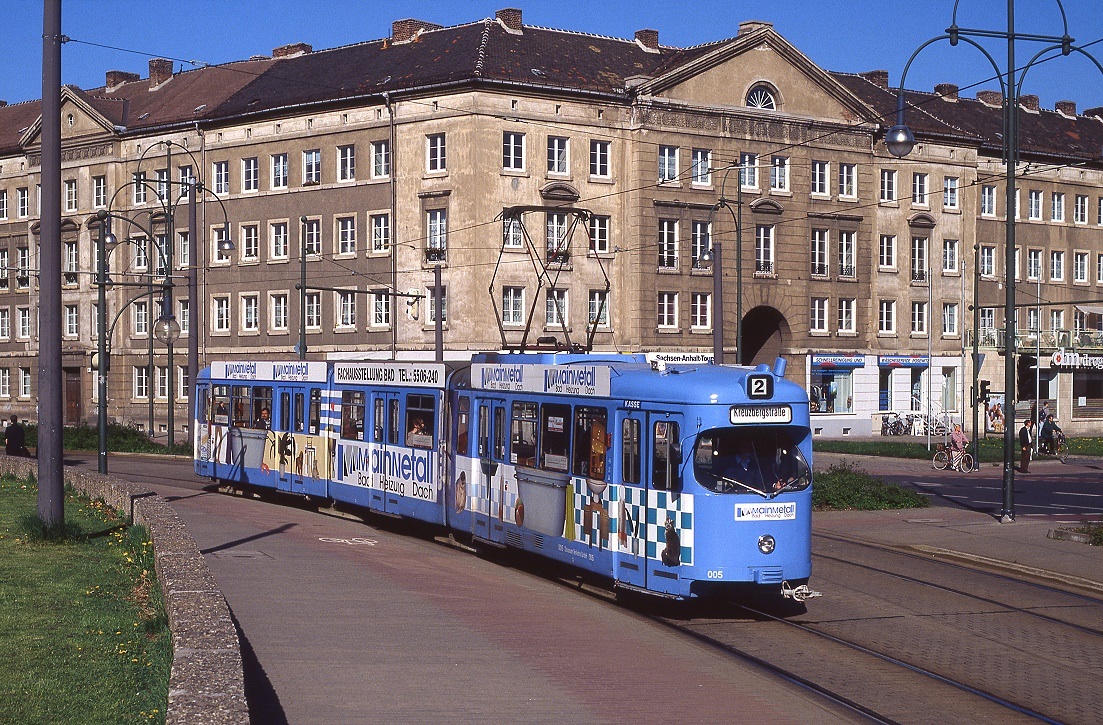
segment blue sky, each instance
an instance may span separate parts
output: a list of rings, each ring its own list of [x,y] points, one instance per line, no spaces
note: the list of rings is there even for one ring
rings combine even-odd
[[[412,16],[450,26],[491,16],[501,7],[520,6],[526,24],[631,38],[639,28],[656,28],[663,44],[688,46],[734,36],[741,21],[750,19],[772,21],[776,29],[821,68],[847,72],[888,69],[892,86],[897,84],[909,56],[926,40],[941,35],[952,20],[953,1],[895,2],[880,0],[757,0],[704,0],[612,2],[601,0],[556,2],[535,0],[489,2],[429,0],[376,2],[366,0],[63,0],[63,33],[74,40],[63,46],[63,81],[88,89],[104,85],[105,70],[116,69],[146,74],[150,55],[217,63],[270,53],[273,47],[301,41],[320,49],[387,37],[393,20]],[[0,64],[0,98],[12,103],[41,97],[41,0],[8,0],[0,33],[4,56]],[[1052,108],[1055,100],[1075,100],[1079,110],[1103,105],[1103,75],[1087,58],[1074,56],[1042,64],[1030,70],[1022,92],[1040,95],[1043,107]],[[945,40],[923,51],[909,72],[907,87],[930,91],[937,82],[957,83],[967,97],[980,88],[999,88],[993,83],[965,89],[994,75],[990,65],[979,52],[962,44],[954,49]],[[1098,0],[1063,0],[1071,35],[1079,45],[1102,41],[1088,49],[1103,62],[1103,11]],[[1017,30],[1022,33],[1061,35],[1061,17],[1056,0],[1017,0]],[[959,26],[1003,30],[1006,23],[1006,0],[961,0]],[[1026,63],[1042,46],[1024,43],[1018,52],[1018,63]],[[1006,46],[999,42],[987,48],[1001,66],[1006,65]]]

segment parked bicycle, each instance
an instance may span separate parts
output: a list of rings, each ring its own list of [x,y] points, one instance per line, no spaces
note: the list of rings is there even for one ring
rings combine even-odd
[[[958,470],[968,473],[977,469],[975,458],[972,453],[965,451],[961,453],[958,462],[954,462],[954,452],[951,447],[943,443],[939,443],[935,445],[937,449],[933,457],[933,464],[936,469],[941,470]]]
[[[911,428],[911,422],[910,418],[904,418],[897,412],[891,412],[886,414],[882,418],[882,423],[881,434],[884,436],[892,435],[897,436],[906,434]]]

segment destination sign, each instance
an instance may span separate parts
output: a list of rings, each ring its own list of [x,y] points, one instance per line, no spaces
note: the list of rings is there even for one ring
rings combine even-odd
[[[789,405],[766,406],[748,406],[738,405],[730,407],[730,420],[732,424],[751,424],[756,423],[787,424],[792,421],[792,409]]]

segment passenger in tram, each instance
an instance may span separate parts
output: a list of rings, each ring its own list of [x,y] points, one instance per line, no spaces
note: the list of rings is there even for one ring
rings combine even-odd
[[[258,429],[269,430],[271,429],[271,425],[270,412],[268,408],[264,406],[260,411],[259,415],[254,427]]]

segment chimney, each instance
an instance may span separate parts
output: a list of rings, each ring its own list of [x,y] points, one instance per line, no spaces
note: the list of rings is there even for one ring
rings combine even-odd
[[[171,79],[173,74],[173,62],[170,60],[157,58],[149,60],[149,70],[150,88],[159,86]]]
[[[1040,111],[1039,96],[1032,94],[1024,94],[1019,96],[1020,103],[1023,109],[1033,111]]]
[[[289,58],[312,53],[312,45],[300,42],[281,46],[273,49],[272,54],[272,58]]]
[[[427,30],[434,30],[442,28],[443,26],[420,20],[410,18],[394,21],[392,24],[392,39],[394,43],[405,43],[415,40],[420,32]]]
[[[1056,102],[1055,109],[1059,112],[1070,117],[1074,117],[1077,115],[1076,108],[1076,102],[1068,100],[1061,100]]]
[[[740,22],[737,37],[752,33],[753,32],[763,28],[773,28],[773,23],[772,22],[752,20]]]
[[[955,84],[943,83],[935,85],[934,89],[935,93],[941,97],[945,101],[957,102],[959,87]]]
[[[659,34],[657,30],[651,29],[642,29],[635,32],[635,41],[645,50],[659,52]]]
[[[106,87],[108,91],[113,90],[125,83],[140,80],[139,74],[116,70],[111,70],[106,72]]]
[[[884,89],[888,89],[888,85],[889,75],[887,70],[874,70],[862,73],[859,75],[875,85]]]
[[[496,12],[495,17],[508,31],[522,32],[522,10],[517,8],[504,8]]]
[[[1087,116],[1093,116],[1098,119],[1103,120],[1103,107],[1093,107],[1085,110],[1084,115]]]
[[[0,100],[0,107],[6,107],[8,104],[9,103],[5,100]]]
[[[986,105],[998,108],[1002,107],[1003,103],[1003,97],[1001,93],[997,91],[985,90],[977,91],[976,98]]]

